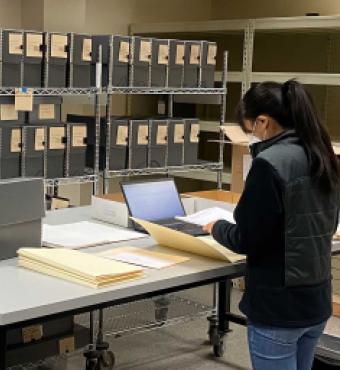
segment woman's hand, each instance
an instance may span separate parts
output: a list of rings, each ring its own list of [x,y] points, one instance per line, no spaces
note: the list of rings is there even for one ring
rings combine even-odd
[[[216,222],[216,221],[203,226],[203,231],[208,233],[211,234],[214,226]]]

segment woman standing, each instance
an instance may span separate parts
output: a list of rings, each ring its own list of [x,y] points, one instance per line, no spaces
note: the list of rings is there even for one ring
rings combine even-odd
[[[315,347],[331,314],[331,244],[338,220],[340,174],[338,162],[333,150],[329,136],[320,122],[311,98],[302,85],[292,80],[283,84],[273,83],[263,83],[251,88],[240,103],[238,110],[239,122],[244,131],[252,134],[250,149],[253,159],[253,163],[247,178],[244,191],[234,214],[236,225],[222,220],[205,226],[205,230],[210,232],[218,242],[239,253],[246,254],[247,258],[246,289],[239,308],[248,317],[248,339],[253,368],[257,370],[311,370]]]

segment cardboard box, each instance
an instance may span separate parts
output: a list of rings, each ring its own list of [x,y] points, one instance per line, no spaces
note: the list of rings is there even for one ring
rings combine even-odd
[[[131,120],[129,124],[129,169],[142,169],[148,167],[149,131],[149,124],[148,120]]]
[[[202,41],[186,41],[185,46],[185,53],[184,76],[184,82],[183,87],[188,88],[195,88],[199,87],[200,79],[201,59],[202,45]]]
[[[0,123],[1,127],[8,126],[16,125],[21,124],[19,125],[24,124],[25,118],[25,112],[23,111],[16,111],[15,108],[15,97],[13,96],[0,96]]]
[[[103,47],[102,48],[102,79],[101,84],[104,88],[109,85],[109,66],[111,62],[112,64],[111,57],[111,53],[112,35],[92,35],[92,48],[91,59],[92,57],[91,66],[91,86],[96,86],[96,64],[98,61],[99,54],[98,56],[99,46]]]
[[[39,97],[34,97],[33,102],[33,110],[30,112],[28,112],[28,124],[33,124],[44,125],[52,123],[60,123],[61,119],[61,113],[62,97],[54,96],[41,96]]]
[[[187,165],[197,164],[198,160],[199,138],[200,131],[200,127],[199,120],[195,118],[191,119],[184,119],[185,124],[184,145],[184,164]]]
[[[184,63],[185,49],[185,45],[184,41],[174,40],[170,40],[169,60],[168,75],[168,87],[179,87],[177,88],[183,87],[184,81]]]
[[[169,59],[169,40],[163,39],[152,39],[152,50],[151,73],[151,86],[156,87],[167,87],[167,79]]]
[[[167,120],[160,120],[154,119],[156,120],[150,120],[150,143],[149,168],[161,168],[166,166],[167,151],[168,133],[168,124]]]
[[[180,119],[170,119],[168,122],[168,161],[167,166],[182,166],[184,161],[184,144],[185,126],[185,122]]]
[[[46,137],[47,129],[45,126],[38,126],[28,125],[23,128],[23,134],[25,149],[23,156],[25,171],[24,176],[29,177],[44,177],[44,158],[46,149],[47,135]]]
[[[123,227],[131,227],[131,223],[129,220],[128,211],[123,194],[121,193],[114,193],[101,196],[92,196],[91,209],[91,214],[92,218],[102,221],[117,225]],[[195,212],[194,204],[195,200],[191,197],[184,196],[182,198],[183,205],[185,210],[187,214],[191,214]]]
[[[0,127],[0,179],[7,179],[19,177],[21,176],[21,170],[22,148],[22,127],[18,125]]]
[[[333,295],[333,316],[335,316],[340,317],[340,296],[336,295]]]
[[[109,163],[108,170],[117,170],[126,169],[128,165],[128,153],[129,123],[128,119],[118,119],[112,118],[111,122],[110,131],[110,142]]]
[[[118,36],[113,36],[113,59],[112,82],[111,80],[112,86],[121,86],[125,87],[129,86],[129,68],[131,56],[130,50],[131,48],[131,40],[129,36],[120,36],[116,35]]]
[[[248,174],[252,161],[251,156],[249,150],[249,141],[248,137],[242,130],[238,125],[226,125],[222,127],[226,136],[230,141],[232,145],[232,163],[231,186],[231,192],[242,193],[244,186],[245,180]]]
[[[68,144],[66,148],[66,167],[67,171],[66,176],[80,176],[84,175],[86,166],[87,137],[87,123],[66,123],[67,136]]]
[[[132,57],[132,61],[130,77],[130,86],[137,87],[150,87],[151,83],[151,68],[152,46],[152,38],[137,37],[133,37],[132,40],[133,45],[132,50],[133,52]]]
[[[23,86],[28,87],[42,87],[43,77],[43,64],[44,42],[43,32],[37,32],[25,31],[24,36],[24,58],[23,81]]]

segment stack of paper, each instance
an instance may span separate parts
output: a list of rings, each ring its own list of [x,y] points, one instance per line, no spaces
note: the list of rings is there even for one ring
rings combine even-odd
[[[205,209],[190,215],[182,217],[183,216],[177,216],[176,218],[183,221],[190,223],[196,224],[202,226],[218,220],[224,220],[228,221],[232,223],[236,223],[233,217],[233,212],[217,207],[213,207],[211,208]]]
[[[136,222],[142,226],[155,240],[160,245],[190,253],[210,258],[234,263],[245,259],[244,255],[237,254],[218,243],[210,237],[195,237],[163,226],[139,219],[131,218]]]
[[[59,247],[71,249],[76,249],[117,242],[141,238],[145,238],[146,234],[139,233],[134,231],[116,227],[103,225],[98,223],[83,221],[69,224],[51,225],[43,224],[43,245],[47,247]]]
[[[162,253],[157,252],[145,249],[133,247],[121,247],[98,253],[98,255],[107,258],[136,265],[145,267],[149,268],[160,269],[172,266],[176,264],[182,263],[188,261],[189,259],[188,257],[178,256]]]
[[[109,285],[119,281],[140,277],[143,270],[139,267],[120,262],[110,260],[94,255],[73,250],[57,249],[35,248],[22,248],[18,250],[19,260],[19,266],[27,268],[45,274],[74,282],[97,288]]]

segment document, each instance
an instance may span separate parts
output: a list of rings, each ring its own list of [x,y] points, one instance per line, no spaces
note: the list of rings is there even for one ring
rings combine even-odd
[[[190,223],[202,226],[218,220],[225,220],[235,224],[235,221],[233,217],[233,212],[217,207],[212,207],[195,213],[187,216],[178,216],[175,218],[189,223]]]
[[[42,238],[44,246],[55,248],[58,247],[69,249],[77,249],[84,248],[111,243],[142,238],[145,238],[147,235],[130,230],[112,226],[108,226],[97,223],[85,221],[79,222],[69,224],[55,225],[51,225],[43,224],[43,234]]]
[[[151,251],[147,249],[132,247],[122,247],[113,249],[103,252],[98,253],[99,256],[144,267],[148,268],[159,269],[170,267],[176,264],[182,263],[188,261],[190,258]]]
[[[245,259],[245,256],[237,254],[216,242],[210,237],[196,237],[159,225],[146,221],[134,218],[132,220],[141,225],[152,237],[159,245],[189,253],[222,261],[230,262],[234,263]]]
[[[19,266],[52,276],[93,287],[97,288],[106,286],[119,281],[140,277],[143,271],[140,267],[133,266],[125,263],[110,260],[95,255],[72,250],[39,248],[22,248],[18,250],[19,262]]]

